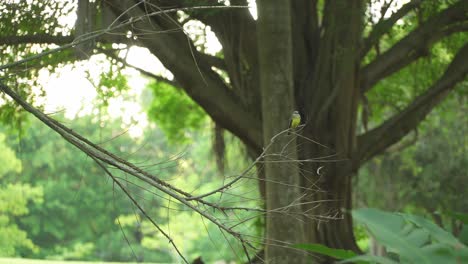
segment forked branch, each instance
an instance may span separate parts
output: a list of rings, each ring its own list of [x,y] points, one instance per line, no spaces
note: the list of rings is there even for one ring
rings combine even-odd
[[[465,44],[458,52],[440,79],[435,82],[425,93],[421,95],[402,111],[386,121],[381,125],[358,137],[358,162],[362,163],[381,153],[390,146],[400,140],[412,130],[416,128],[420,122],[424,119],[433,108],[439,104],[456,85],[460,81],[464,80],[468,73],[468,65],[467,61],[468,55],[468,44]]]
[[[425,55],[429,54],[428,50],[434,43],[451,34],[462,31],[467,30],[466,23],[468,23],[468,1],[462,0],[427,20],[388,50],[378,57],[373,61],[362,68],[361,83],[361,88],[362,94],[370,89],[380,80],[396,72]]]

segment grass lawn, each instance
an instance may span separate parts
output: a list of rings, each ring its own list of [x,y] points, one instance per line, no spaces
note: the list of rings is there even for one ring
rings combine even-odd
[[[73,261],[66,261],[46,260],[25,259],[23,258],[0,258],[0,264],[125,264],[122,262],[93,262]],[[131,262],[131,263],[135,263],[136,264],[136,262]]]

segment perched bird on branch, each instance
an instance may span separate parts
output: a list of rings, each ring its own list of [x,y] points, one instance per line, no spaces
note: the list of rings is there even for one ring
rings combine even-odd
[[[291,116],[289,124],[289,128],[288,135],[290,135],[291,131],[298,127],[301,122],[301,117],[298,111],[294,111]]]

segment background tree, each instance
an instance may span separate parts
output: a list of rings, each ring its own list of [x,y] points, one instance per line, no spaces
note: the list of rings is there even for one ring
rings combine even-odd
[[[351,179],[364,163],[384,151],[418,126],[431,110],[446,97],[467,74],[468,66],[465,62],[468,55],[467,35],[468,5],[467,1],[412,1],[391,12],[391,3],[383,4],[379,20],[370,9],[374,1],[290,1],[290,11],[282,21],[291,23],[292,52],[288,51],[289,40],[279,42],[257,41],[262,29],[261,20],[268,18],[261,12],[282,12],[281,6],[268,6],[267,2],[258,1],[259,19],[255,20],[246,8],[208,11],[190,10],[161,15],[150,15],[161,10],[194,6],[192,1],[100,1],[93,3],[83,0],[79,4],[76,29],[61,34],[53,30],[54,15],[36,25],[36,29],[23,30],[22,26],[34,12],[18,17],[19,8],[13,3],[8,3],[6,19],[15,17],[19,25],[1,33],[0,44],[11,47],[23,55],[33,47],[27,43],[63,44],[81,36],[81,32],[105,28],[112,22],[132,24],[127,27],[120,27],[118,31],[98,38],[94,44],[79,47],[80,53],[104,52],[111,55],[113,42],[145,47],[160,60],[174,76],[174,80],[166,80],[158,75],[154,79],[182,88],[216,123],[242,140],[253,156],[258,155],[271,135],[271,131],[265,129],[271,120],[265,118],[269,109],[264,104],[265,97],[280,97],[281,93],[266,93],[265,84],[260,81],[272,69],[259,67],[271,54],[259,51],[280,47],[278,57],[289,56],[292,63],[283,65],[285,74],[292,71],[294,103],[281,105],[278,113],[287,113],[297,109],[301,112],[305,125],[298,140],[297,157],[304,162],[300,164],[301,188],[323,190],[304,193],[302,211],[310,215],[332,215],[351,208]],[[374,103],[367,98],[376,89],[384,92],[392,86],[379,86],[380,82],[417,62],[422,58],[431,56],[433,46],[445,39],[458,39],[447,50],[448,59],[444,64],[445,68],[437,70],[429,82],[396,111],[390,111],[387,118],[368,128],[369,105]],[[327,221],[317,224],[324,219],[306,218],[304,226],[307,241],[323,243],[331,247],[357,250],[350,216],[344,212],[343,219]],[[197,20],[210,27],[222,45],[222,54],[216,56],[208,55],[198,48],[182,27],[191,20]],[[312,158],[331,156],[340,162],[326,164],[322,176],[315,173],[321,164],[309,162]],[[317,208],[308,203],[319,200],[332,200]],[[358,130],[358,114],[361,108],[364,131]],[[248,5],[245,0],[230,1],[230,5]],[[260,189],[266,194],[263,177],[260,171]],[[37,4],[30,10],[42,10],[44,4]],[[58,5],[57,9],[63,13],[72,12]],[[278,117],[278,126],[285,124],[282,115]],[[216,1],[205,1],[211,5],[225,5]],[[277,207],[273,202],[267,200],[267,206]],[[310,144],[310,138],[323,145]],[[272,176],[267,173],[265,177],[267,183]],[[172,32],[169,34],[150,34],[159,32]],[[43,67],[40,63],[31,66]],[[292,177],[298,174],[292,170]]]
[[[24,250],[37,251],[38,247],[28,238],[27,232],[17,225],[16,218],[24,217],[29,214],[28,205],[31,202],[35,204],[41,204],[43,197],[43,189],[40,187],[35,187],[23,182],[7,183],[4,179],[9,173],[16,172],[21,172],[22,168],[21,161],[16,156],[13,150],[5,144],[5,135],[0,132],[0,146],[2,150],[0,153],[0,160],[3,164],[0,170],[0,179],[2,180],[0,186],[0,196],[1,200],[0,205],[0,256],[3,257],[15,256],[18,251]]]
[[[31,120],[20,139],[11,130],[1,129],[7,136],[2,135],[0,160],[9,166],[3,166],[0,189],[1,200],[0,211],[2,218],[0,225],[2,231],[1,256],[64,260],[83,260],[118,261],[175,262],[179,260],[166,240],[162,239],[151,223],[142,217],[128,200],[87,156],[80,153],[38,120]],[[199,188],[203,191],[208,191],[218,186],[223,179],[217,173],[211,152],[209,131],[197,131],[185,128],[186,136],[197,139],[197,143],[192,143],[190,149],[186,148],[187,138],[181,146],[167,143],[160,129],[148,129],[142,137],[131,138],[121,126],[123,120],[111,118],[103,111],[97,115],[92,114],[73,119],[73,129],[106,146],[108,150],[122,155],[151,171],[158,171],[158,175],[184,188]],[[183,249],[190,260],[202,255],[204,261],[211,262],[219,260],[239,260],[229,244],[235,245],[236,239],[232,237],[224,237],[215,226],[204,222],[196,213],[188,211],[183,207],[154,194],[149,187],[134,180],[122,173],[117,175],[123,179],[128,189],[139,198],[140,204],[160,223],[170,227],[172,237]],[[257,201],[245,201],[241,194],[252,192],[253,187],[241,186],[231,193],[240,197],[228,199],[233,204],[240,200],[244,206],[255,206]],[[227,139],[227,157],[239,157],[239,147]],[[232,173],[244,168],[247,164],[238,159],[238,164],[231,162],[225,172]],[[56,113],[55,118],[66,124],[70,120]],[[220,247],[212,244],[212,240],[225,241],[226,245]],[[252,227],[247,227],[246,233],[257,235]],[[105,129],[100,127],[102,120],[107,120]],[[243,217],[240,212],[236,217]]]
[[[406,137],[402,142],[389,149],[382,155],[374,159],[364,166],[355,182],[357,189],[355,193],[357,207],[364,207],[385,208],[392,211],[408,211],[422,213],[432,217],[434,222],[452,232],[456,237],[460,232],[463,223],[454,221],[450,217],[455,212],[466,213],[466,200],[460,199],[459,194],[464,192],[467,188],[466,182],[467,176],[464,171],[468,161],[466,153],[468,148],[467,139],[468,126],[464,112],[466,112],[466,97],[453,94],[420,126],[416,132]]]

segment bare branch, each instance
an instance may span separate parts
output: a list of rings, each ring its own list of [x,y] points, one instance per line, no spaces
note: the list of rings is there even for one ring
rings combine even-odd
[[[383,35],[389,31],[399,19],[403,17],[410,12],[415,9],[421,4],[421,0],[414,0],[404,5],[397,11],[388,18],[386,19],[383,18],[386,11],[391,4],[386,5],[385,11],[383,12],[381,21],[374,25],[372,30],[368,36],[365,40],[361,52],[361,57],[365,56],[371,48],[373,46],[377,44]]]
[[[35,35],[13,36],[0,36],[0,45],[14,45],[31,43],[40,44],[55,44],[60,45],[67,44],[73,42],[74,38],[73,36],[60,36],[45,34],[33,34]]]
[[[137,201],[130,193],[122,184],[99,160],[94,157],[91,157],[105,172],[113,181],[125,194],[140,211],[158,230],[161,234],[167,238],[169,242],[176,251],[177,253],[182,259],[185,263],[189,263],[178,248],[173,240],[146,212],[140,205]]]
[[[358,137],[358,162],[362,163],[381,153],[390,146],[400,140],[412,130],[416,128],[419,123],[424,119],[433,108],[439,104],[456,85],[456,84],[464,79],[468,73],[468,63],[465,62],[468,57],[468,44],[465,44],[458,52],[453,60],[447,68],[442,77],[438,80],[423,94],[417,98],[407,107],[402,111],[391,118],[378,127]]]
[[[391,48],[367,65],[362,68],[361,83],[361,91],[364,93],[372,87],[380,80],[398,71],[419,58],[428,54],[428,50],[434,43],[447,36],[460,30],[466,30],[466,27],[460,26],[460,24],[465,25],[468,20],[468,1],[460,1],[429,19],[416,29],[410,33]]]
[[[99,165],[106,164],[135,177],[139,179],[179,202],[208,220],[227,233],[236,238],[242,243],[247,243],[240,233],[225,225],[216,218],[189,200],[190,194],[169,184],[146,171],[123,159],[105,150],[59,122],[51,118],[28,103],[6,85],[0,82],[0,90],[11,97],[17,103],[41,121],[63,137],[67,141],[89,156],[94,160],[99,161]],[[210,204],[200,199],[192,201],[212,206]],[[213,207],[216,209],[219,207]]]
[[[113,50],[108,50],[100,48],[98,48],[99,51],[104,54],[110,58],[114,59],[119,62],[123,64],[123,65],[134,69],[138,71],[142,74],[150,78],[152,78],[160,82],[164,82],[171,85],[172,86],[178,88],[180,88],[180,84],[175,80],[170,80],[161,76],[155,74],[139,67],[131,64],[127,62],[124,58],[119,57]]]

